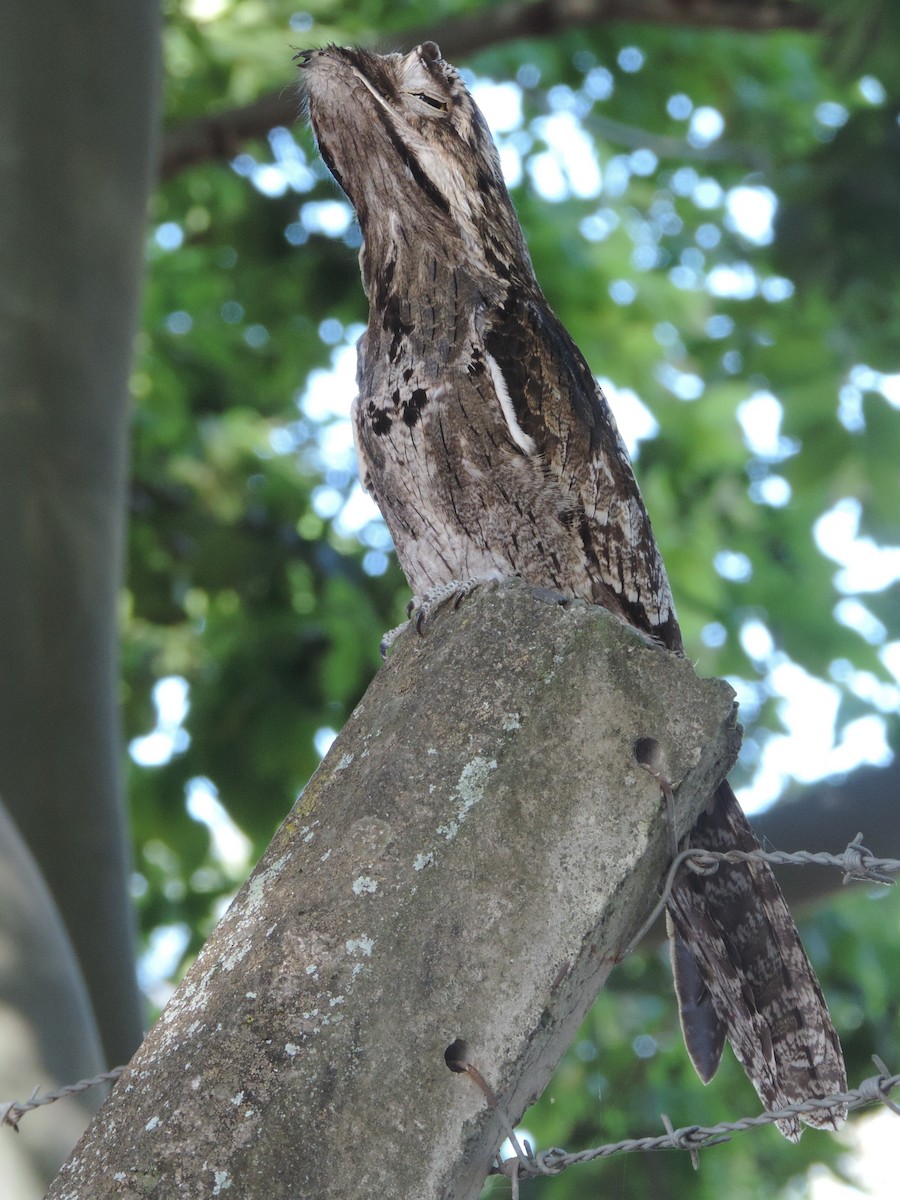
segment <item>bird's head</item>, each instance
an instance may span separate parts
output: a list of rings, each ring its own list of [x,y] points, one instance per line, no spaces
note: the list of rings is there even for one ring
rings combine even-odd
[[[356,209],[366,246],[362,261],[365,280],[385,261],[434,251],[509,278],[531,278],[530,262],[502,175],[499,157],[486,122],[456,69],[443,59],[436,44],[426,41],[407,54],[379,55],[362,49],[330,47],[300,53],[310,121],[324,161]]]

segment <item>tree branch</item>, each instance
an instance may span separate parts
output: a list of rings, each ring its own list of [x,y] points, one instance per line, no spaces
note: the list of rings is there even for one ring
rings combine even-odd
[[[675,782],[678,829],[688,828],[735,757],[738,740],[731,689],[719,681],[699,682],[687,661],[663,651],[600,609],[577,604],[566,610],[540,602],[523,583],[481,589],[459,610],[440,613],[425,639],[406,633],[218,927],[47,1198],[103,1200],[129,1190],[192,1197],[231,1189],[246,1200],[303,1196],[475,1198],[504,1133],[503,1120],[471,1078],[448,1071],[444,1053],[458,1038],[513,1122],[539,1094],[613,965],[621,959],[659,884],[669,841],[658,786],[633,757],[638,738],[656,738]]]
[[[373,47],[381,52],[397,48],[398,41],[408,48],[427,40],[437,41],[447,59],[459,62],[490,46],[514,40],[552,37],[568,30],[617,23],[733,29],[739,31],[761,33],[787,29],[814,32],[823,26],[822,12],[813,5],[791,0],[588,0],[534,0],[530,3],[512,2],[488,6],[471,13],[409,30],[388,40],[377,41]],[[264,138],[273,127],[294,125],[300,109],[296,88],[289,84],[244,106],[188,121],[165,137],[160,164],[160,178],[164,181],[197,163],[231,158],[246,141]]]

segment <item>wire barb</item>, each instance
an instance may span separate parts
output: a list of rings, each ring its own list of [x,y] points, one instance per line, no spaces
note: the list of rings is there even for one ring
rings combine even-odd
[[[866,882],[873,881],[891,885],[895,882],[889,873],[897,869],[896,860],[878,860],[862,843],[863,833],[859,832],[846,848],[843,855],[844,872],[843,881],[844,885],[855,881]]]

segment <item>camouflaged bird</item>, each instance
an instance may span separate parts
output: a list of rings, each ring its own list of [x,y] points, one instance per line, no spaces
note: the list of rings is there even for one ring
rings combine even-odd
[[[539,288],[486,122],[455,69],[427,41],[405,56],[331,47],[301,53],[310,120],[324,161],[355,208],[363,236],[360,265],[370,309],[367,328],[358,345],[358,396],[352,412],[363,483],[384,515],[420,614],[478,582],[518,576],[535,586],[601,605],[678,654],[683,647],[669,584],[630,462],[610,409],[583,356],[550,308]],[[765,1106],[769,1109],[846,1090],[841,1047],[786,903],[767,864],[721,865],[710,877],[680,872],[667,910],[685,1043],[703,1081],[715,1074],[726,1035]],[[719,850],[758,847],[728,783],[721,784],[685,844]],[[839,1105],[802,1118],[820,1127],[837,1128],[847,1111]],[[801,1126],[794,1116],[779,1123],[787,1137],[798,1138]]]

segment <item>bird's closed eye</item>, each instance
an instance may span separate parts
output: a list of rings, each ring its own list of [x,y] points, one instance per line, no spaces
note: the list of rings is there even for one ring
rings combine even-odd
[[[437,110],[446,111],[448,106],[446,102],[422,92],[414,93],[415,98],[420,100]]]

